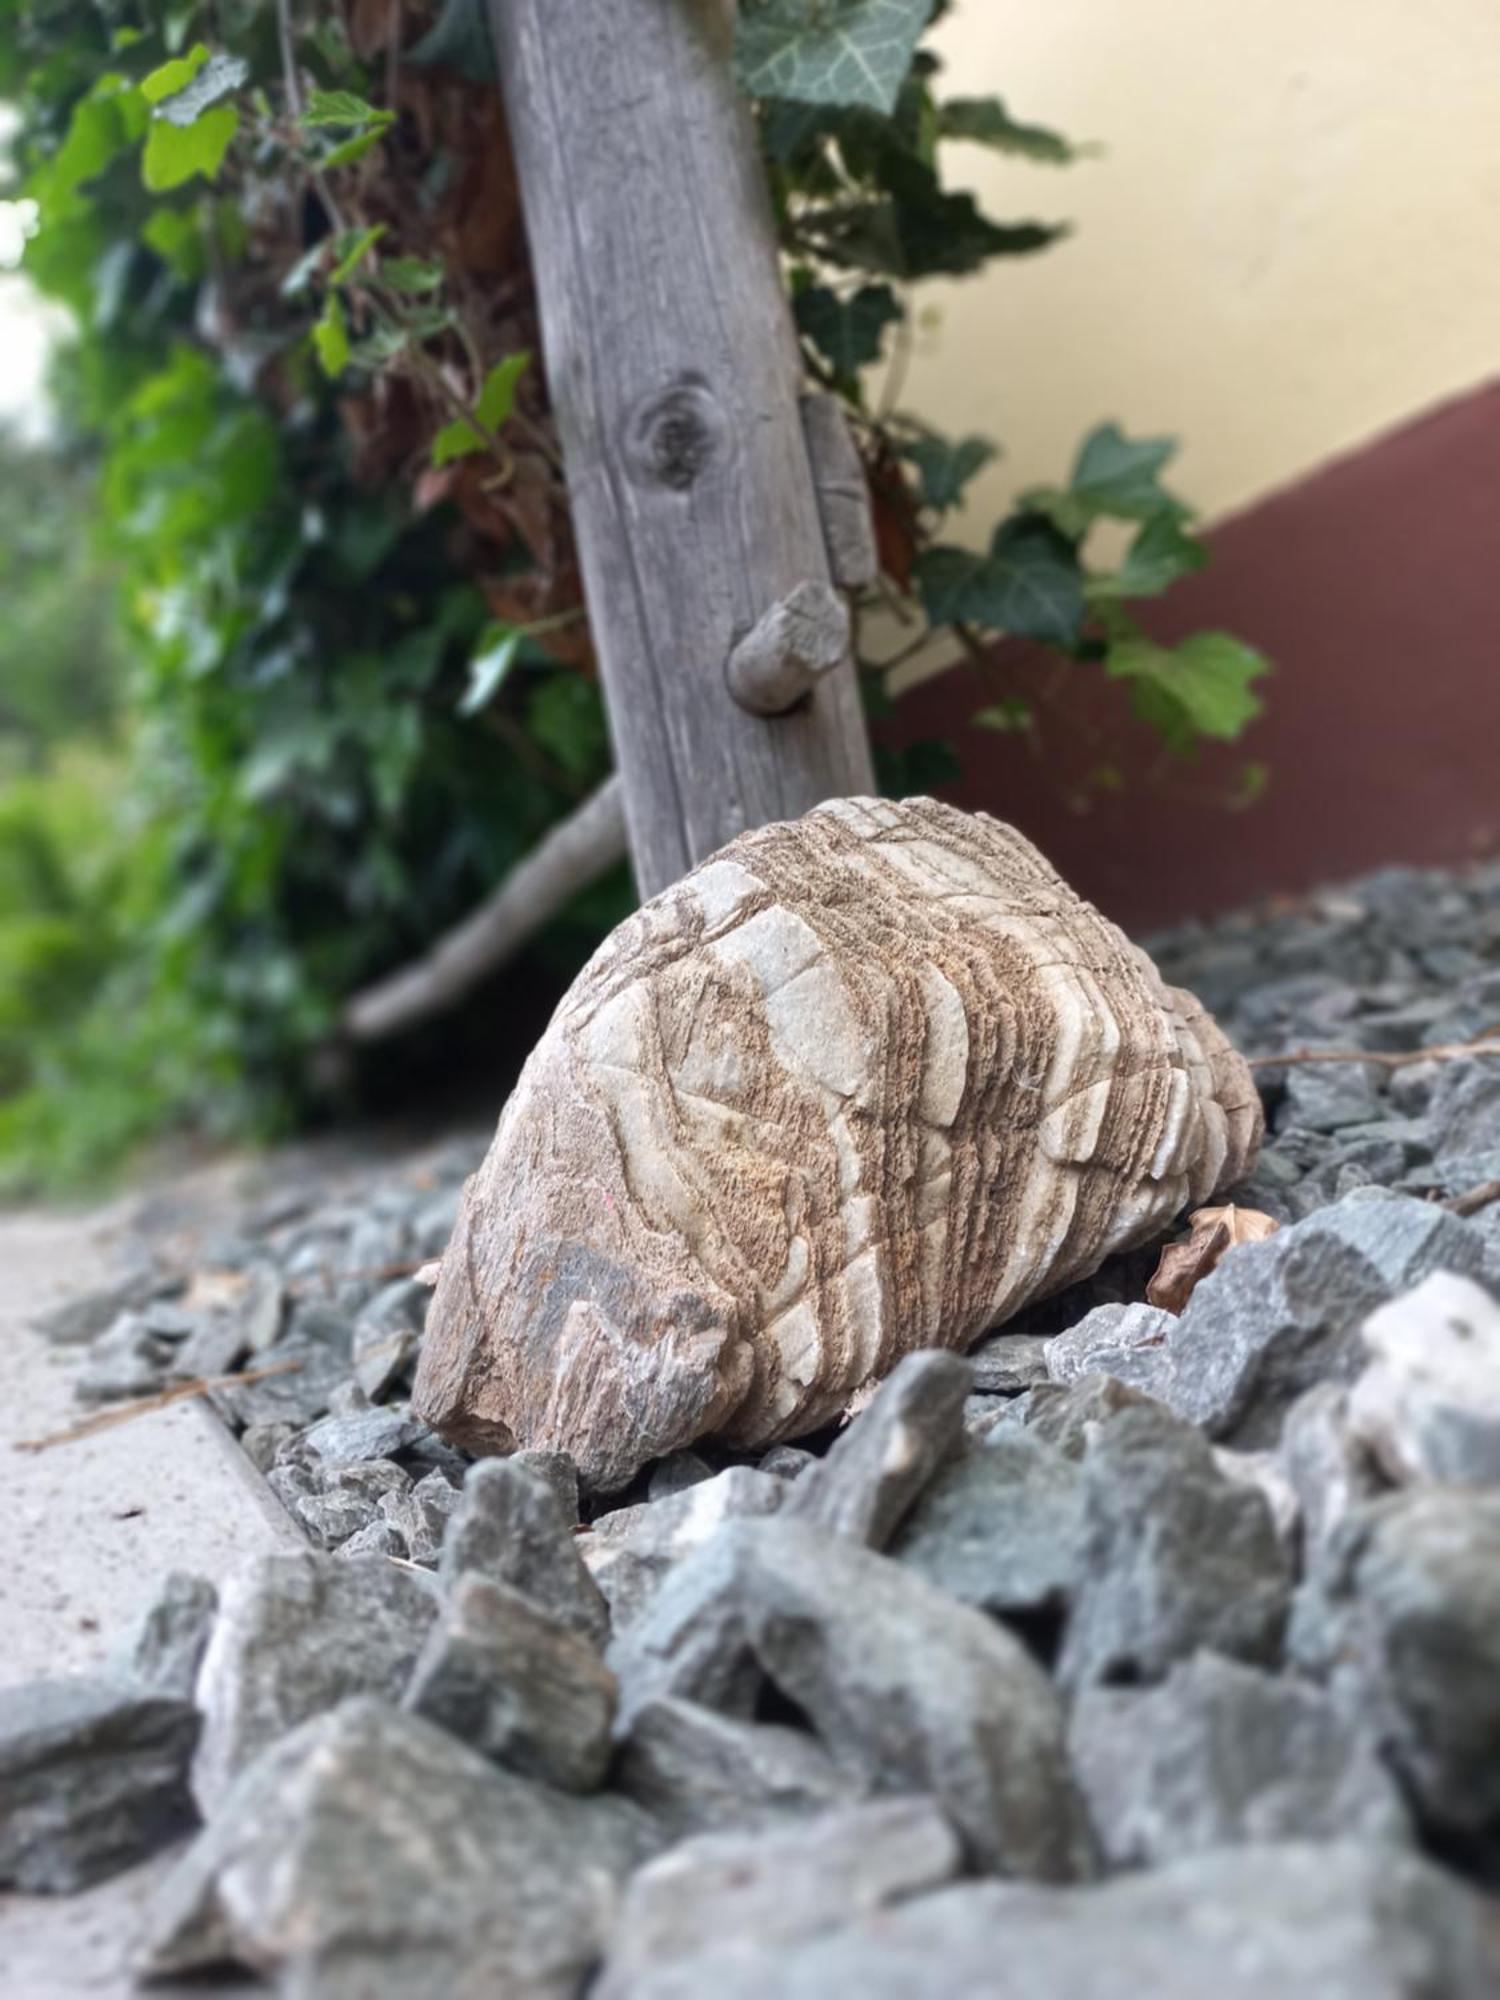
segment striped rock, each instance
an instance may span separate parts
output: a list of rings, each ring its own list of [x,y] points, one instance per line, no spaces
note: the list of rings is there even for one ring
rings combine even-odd
[[[1072,891],[1014,829],[936,802],[850,799],[741,836],[617,928],[577,978],[524,1069],[482,1168],[469,1184],[429,1314],[413,1408],[451,1439],[475,1449],[565,1448],[596,1490],[621,1486],[646,1462],[711,1433],[748,1448],[804,1433],[828,1421],[910,1350],[964,1347],[1029,1301],[1074,1280],[1250,1171],[1261,1133],[1260,1103],[1245,1065],[1192,997],[1164,985],[1146,956]]]

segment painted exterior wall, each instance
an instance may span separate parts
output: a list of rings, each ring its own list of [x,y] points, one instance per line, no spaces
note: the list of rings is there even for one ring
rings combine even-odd
[[[950,148],[951,165],[997,217],[1071,218],[1071,240],[977,279],[922,287],[939,323],[922,334],[902,401],[946,429],[987,431],[1007,453],[976,488],[969,518],[977,534],[1018,487],[1064,474],[1081,433],[1106,416],[1135,433],[1171,431],[1185,442],[1176,480],[1209,519],[1235,509],[1500,370],[1500,5],[1484,0],[1258,0],[1254,7],[1223,0],[1055,0],[1040,8],[1005,0],[960,0],[940,33],[946,95],[1002,94],[1014,114],[1107,146],[1106,156],[1062,170],[997,159],[969,146]]]

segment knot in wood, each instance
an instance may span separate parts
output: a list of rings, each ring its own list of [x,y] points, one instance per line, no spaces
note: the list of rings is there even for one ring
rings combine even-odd
[[[637,408],[628,426],[627,457],[634,477],[641,484],[662,486],[681,493],[691,489],[719,454],[725,434],[723,411],[710,390],[703,383],[684,381],[653,395]]]
[[[817,679],[841,663],[850,642],[850,616],[843,598],[825,581],[804,580],[773,605],[737,643],[728,658],[726,673],[731,695],[740,706],[755,714],[773,716],[787,712],[810,691]]]

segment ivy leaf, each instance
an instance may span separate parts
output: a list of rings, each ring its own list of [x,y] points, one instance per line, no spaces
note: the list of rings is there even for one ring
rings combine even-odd
[[[340,284],[349,280],[374,244],[386,233],[387,224],[377,223],[357,232],[348,232],[340,240],[340,255],[329,275],[329,283]]]
[[[953,99],[937,107],[938,133],[942,137],[977,142],[1000,153],[1046,164],[1064,165],[1084,156],[1089,149],[1076,147],[1057,133],[1045,127],[1025,124],[1012,118],[999,97]]]
[[[931,13],[931,0],[753,0],[747,0],[737,19],[734,48],[736,73],[742,88],[752,96],[839,105],[866,105],[884,114],[892,110],[910,65],[915,47]]]
[[[919,556],[914,569],[924,609],[933,625],[963,623],[1068,647],[1078,643],[1084,612],[1081,572],[1073,546],[1044,520],[1020,516],[1001,523],[988,553],[972,552],[953,545],[934,545]]]
[[[220,106],[203,113],[190,125],[180,126],[161,117],[154,118],[147,136],[142,162],[142,179],[146,188],[156,193],[172,189],[200,175],[213,180],[239,127],[239,113],[231,106]]]
[[[1112,643],[1104,662],[1106,676],[1130,683],[1133,711],[1160,733],[1169,748],[1182,755],[1190,750],[1198,737],[1232,741],[1262,709],[1262,702],[1252,691],[1252,683],[1270,670],[1267,661],[1254,649],[1225,633],[1200,633],[1171,648],[1137,633]]]
[[[371,125],[392,123],[395,114],[389,110],[376,107],[351,92],[315,90],[310,93],[306,107],[297,120],[299,126],[309,129],[325,128],[362,130]]]
[[[903,444],[900,451],[917,469],[921,503],[942,512],[960,503],[964,488],[983,467],[998,456],[997,447],[983,436],[970,435],[958,440],[950,440],[934,434],[924,434]]]
[[[330,292],[325,301],[321,315],[312,330],[312,338],[320,365],[325,375],[332,379],[341,374],[351,358],[351,350],[344,314],[337,294]]]
[[[249,77],[250,67],[245,59],[221,53],[212,55],[185,86],[169,96],[156,100],[158,116],[178,126],[190,126],[208,109],[241,87]],[[163,70],[180,66],[168,63]]]
[[[1176,451],[1176,440],[1168,437],[1129,440],[1113,422],[1097,426],[1082,443],[1067,489],[1037,488],[1021,496],[1022,505],[1047,515],[1063,533],[1077,540],[1098,517],[1145,521],[1163,513],[1179,521],[1189,518],[1190,511],[1160,483],[1159,472]]]
[[[186,56],[174,58],[159,66],[145,77],[139,85],[141,94],[149,104],[156,105],[184,90],[193,80],[210,58],[207,46],[199,42]]]
[[[913,280],[932,275],[964,276],[979,270],[992,256],[1032,254],[1068,234],[1067,226],[1030,221],[1000,225],[985,217],[970,194],[944,192],[929,174],[924,184],[914,177],[899,195],[811,209],[797,218],[797,230],[830,262]]]
[[[508,676],[525,633],[523,627],[496,622],[487,626],[481,635],[479,647],[470,662],[468,687],[459,705],[458,713],[467,717],[485,708]]]
[[[381,276],[386,288],[405,295],[419,295],[438,289],[444,281],[444,271],[440,263],[428,262],[409,256],[398,256],[385,259],[382,265]]]
[[[1181,577],[1203,568],[1209,556],[1204,544],[1185,532],[1176,513],[1164,509],[1147,520],[1132,542],[1114,578],[1110,579],[1112,594],[1122,597],[1155,596]]]
[[[387,120],[337,144],[322,157],[320,164],[323,169],[328,170],[351,164],[363,157],[383,140],[391,120]]]
[[[530,352],[522,350],[507,357],[490,369],[475,406],[474,416],[482,430],[492,435],[504,424],[513,409],[517,385],[530,360]],[[457,419],[441,429],[434,438],[431,455],[431,463],[437,467],[486,448],[486,439],[467,420]]]
[[[903,310],[890,286],[882,284],[863,285],[849,297],[841,297],[827,286],[815,285],[798,294],[794,301],[794,313],[799,330],[812,342],[840,382],[853,382],[860,368],[879,360],[885,327],[903,317]]]

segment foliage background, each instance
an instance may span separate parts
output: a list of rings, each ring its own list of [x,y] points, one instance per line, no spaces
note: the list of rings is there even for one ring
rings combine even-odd
[[[24,267],[78,329],[57,363],[58,449],[6,463],[3,580],[19,611],[0,646],[0,1168],[15,1185],[74,1181],[172,1122],[262,1132],[380,1095],[383,1073],[328,1060],[342,1000],[462,916],[609,768],[608,746],[544,383],[520,210],[482,17],[473,0],[346,0],[333,10],[278,11],[243,0],[4,0],[0,96],[20,108],[13,188],[36,206]],[[942,184],[943,140],[963,136],[1056,170],[1085,155],[1055,132],[1014,119],[998,98],[947,98],[921,41],[932,0],[755,0],[740,13],[737,62],[753,97],[809,377],[844,397],[867,466],[884,571],[862,627],[872,712],[885,703],[881,670],[949,627],[976,678],[976,718],[1043,740],[1045,686],[997,682],[990,641],[1014,633],[1130,685],[1137,710],[1177,757],[1244,726],[1264,662],[1222,633],[1166,650],[1145,637],[1129,608],[1204,560],[1185,506],[1161,483],[1171,441],[1131,439],[1110,423],[1089,433],[1066,484],[1026,492],[978,549],[944,534],[991,442],[940,437],[900,409],[900,385],[920,281],[1043,250],[1066,232],[1055,222],[996,221]],[[538,1004],[629,902],[623,869],[567,911],[540,946],[540,972],[486,995],[466,1027],[476,1046],[525,1048]],[[887,760],[881,778],[895,792],[940,785],[952,758],[932,744]],[[1128,524],[1119,560],[1099,562],[1097,527]],[[467,1030],[449,1023],[433,1040],[450,1068]]]

